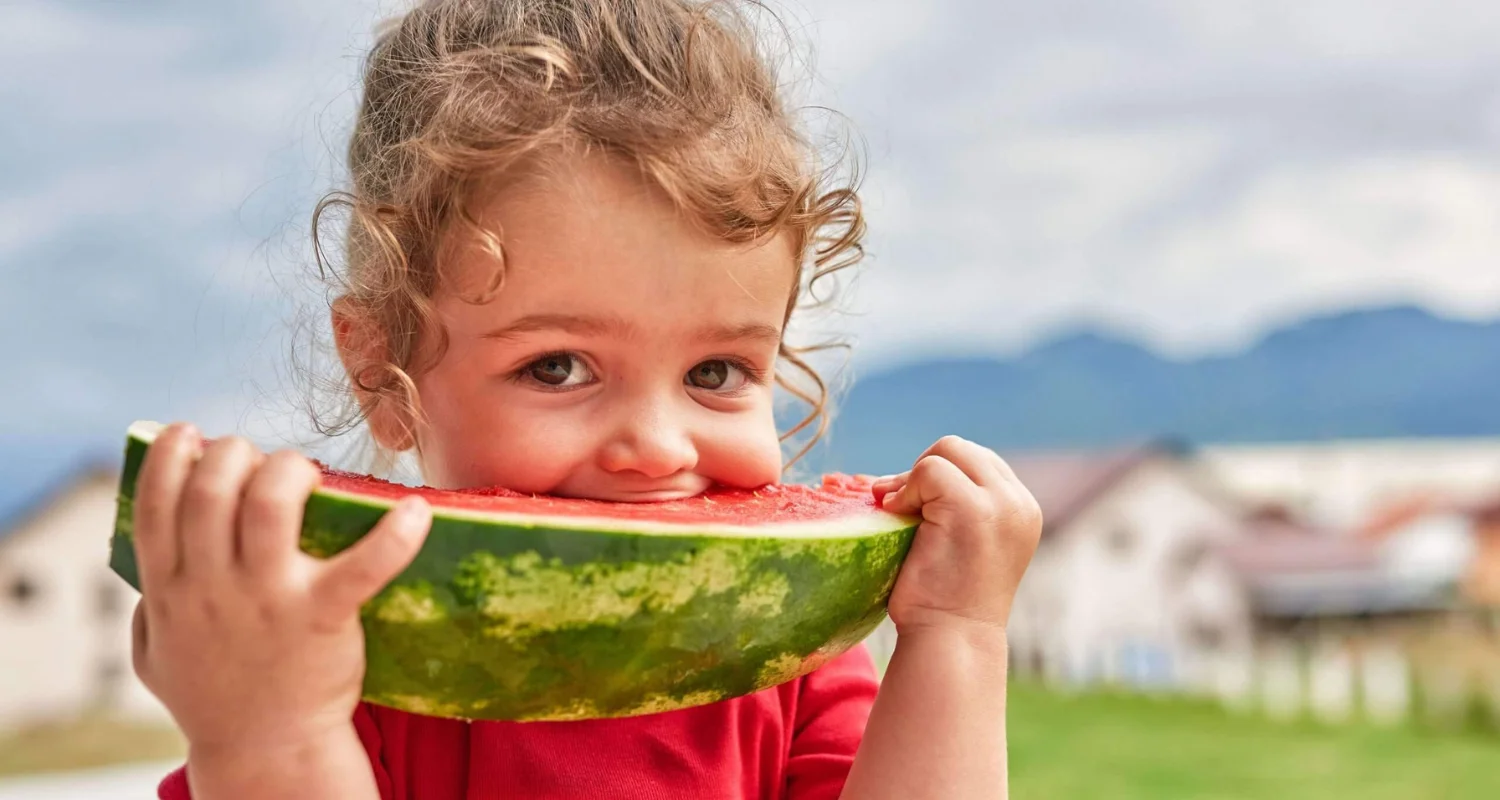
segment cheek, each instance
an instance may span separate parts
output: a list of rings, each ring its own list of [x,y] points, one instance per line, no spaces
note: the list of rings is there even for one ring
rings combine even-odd
[[[442,433],[440,447],[435,448],[426,466],[429,476],[442,479],[446,488],[499,486],[525,493],[550,493],[589,460],[593,445],[581,432],[585,427],[555,417],[517,416],[498,411],[485,414],[483,418]]]
[[[430,424],[422,443],[423,478],[427,483],[444,489],[501,486],[523,492],[548,493],[589,458],[591,445],[583,432],[590,429],[566,413],[539,414],[528,412],[524,404],[508,402],[504,394],[480,382],[443,380],[452,377],[439,374],[418,382],[422,397],[432,399],[425,405]]]
[[[508,419],[502,414],[493,424],[493,434],[488,444],[478,443],[473,445],[476,470],[472,485],[502,486],[519,492],[545,494],[552,493],[583,465],[589,463],[594,445],[582,432],[586,427],[549,416]]]
[[[734,487],[753,488],[780,481],[782,468],[782,453],[772,414],[767,410],[762,414],[758,413],[751,419],[744,419],[712,429],[700,440],[700,461],[698,471],[715,482]]]

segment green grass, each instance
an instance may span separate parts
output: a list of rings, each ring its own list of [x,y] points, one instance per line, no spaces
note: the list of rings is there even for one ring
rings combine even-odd
[[[1047,800],[1066,798],[1237,800],[1339,800],[1473,800],[1500,798],[1500,737],[1469,733],[1440,733],[1407,727],[1381,728],[1363,724],[1323,726],[1311,722],[1285,723],[1227,712],[1212,702],[1109,694],[1061,695],[1023,681],[1011,683],[1008,720],[1012,796],[1020,800]]]
[[[31,727],[0,737],[0,775],[63,771],[132,762],[183,758],[186,751],[184,739],[176,729],[168,725],[141,725],[103,718],[86,717],[68,722]]]
[[[1209,702],[1101,694],[1062,695],[1022,681],[1010,685],[1009,734],[1012,796],[1018,800],[1108,799],[1277,800],[1490,800],[1500,796],[1500,737],[1359,725],[1327,727],[1309,723],[1280,723],[1249,715],[1234,715]],[[0,775],[65,770],[134,761],[182,758],[185,749],[180,735],[169,727],[149,727],[102,719],[82,719],[70,723],[33,728],[0,739]]]

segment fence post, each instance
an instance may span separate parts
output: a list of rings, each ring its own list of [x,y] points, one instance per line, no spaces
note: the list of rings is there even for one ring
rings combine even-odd
[[[1303,710],[1304,698],[1302,668],[1295,649],[1289,645],[1278,643],[1268,646],[1260,665],[1260,685],[1262,706],[1270,717],[1280,720],[1289,720],[1300,716]]]
[[[1344,644],[1336,639],[1315,646],[1308,659],[1309,677],[1309,705],[1314,716],[1321,721],[1332,724],[1346,722],[1352,716],[1354,680],[1351,660]]]
[[[1375,723],[1383,725],[1395,725],[1406,719],[1410,713],[1411,699],[1411,672],[1407,661],[1399,649],[1389,644],[1374,644],[1364,649],[1359,660],[1362,705],[1365,717]]]

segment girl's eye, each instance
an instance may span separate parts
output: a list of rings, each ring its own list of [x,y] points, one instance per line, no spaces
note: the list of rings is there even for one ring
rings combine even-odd
[[[685,377],[685,382],[694,387],[712,391],[734,391],[744,386],[748,379],[745,370],[738,366],[722,359],[716,359],[703,362],[693,367]]]
[[[563,388],[585,384],[593,377],[582,360],[570,354],[553,354],[539,359],[526,367],[524,373],[530,379],[549,387]]]

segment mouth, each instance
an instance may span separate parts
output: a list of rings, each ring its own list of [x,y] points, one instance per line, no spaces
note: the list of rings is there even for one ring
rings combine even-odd
[[[714,484],[702,478],[694,480],[643,481],[600,481],[591,485],[564,487],[557,494],[574,498],[609,502],[642,503],[668,502],[688,499],[702,494]]]
[[[666,502],[687,499],[703,493],[704,489],[700,488],[667,488],[665,489],[637,490],[627,490],[604,493],[595,496],[596,498],[618,502],[636,502],[640,503],[659,502]]]

